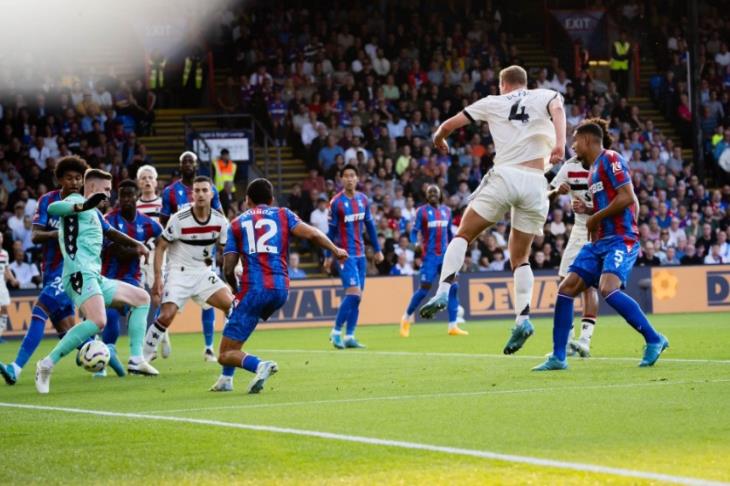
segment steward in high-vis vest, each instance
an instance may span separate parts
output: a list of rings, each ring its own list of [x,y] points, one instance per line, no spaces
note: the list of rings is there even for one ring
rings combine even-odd
[[[165,68],[167,60],[160,52],[155,50],[151,54],[148,62],[149,64],[148,88],[153,91],[164,89],[165,77]]]
[[[234,181],[237,167],[237,164],[231,160],[228,149],[223,149],[221,152],[220,158],[215,161],[214,168],[215,172],[214,179],[215,185],[219,192],[223,190],[226,182],[230,181],[232,185],[232,193],[236,190]]]
[[[194,53],[186,57],[183,64],[182,78],[181,83],[184,95],[183,106],[190,107],[200,106],[201,98],[203,91],[204,73],[204,56],[197,48]]]
[[[623,96],[628,96],[629,78],[629,73],[631,45],[628,41],[626,31],[620,32],[620,39],[614,42],[612,46],[612,53],[610,63],[611,79],[616,83],[619,93]]]

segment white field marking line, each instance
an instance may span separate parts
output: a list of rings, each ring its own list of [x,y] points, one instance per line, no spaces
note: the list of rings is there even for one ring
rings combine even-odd
[[[464,392],[452,392],[372,397],[287,402],[209,407],[166,410],[159,410],[136,412],[140,414],[181,413],[216,410],[245,409],[273,408],[293,406],[333,404],[379,401],[391,401],[433,398],[444,398],[511,394],[568,391],[577,390],[628,388],[651,386],[656,386],[730,383],[730,379],[705,380],[667,381],[656,381],[635,383],[555,387],[525,388],[501,390],[491,390]]]
[[[445,352],[421,352],[399,351],[377,351],[359,350],[351,352],[344,352],[340,350],[274,349],[260,349],[256,352],[265,353],[318,354],[332,354],[354,356],[368,354],[373,354],[387,356],[415,356],[438,357],[471,358],[516,359],[545,359],[545,355],[515,355]],[[660,362],[693,363],[701,363],[730,364],[730,360],[716,359],[662,358]],[[574,358],[572,359],[591,361],[625,361],[640,362],[640,357],[606,357]]]
[[[160,415],[146,415],[142,414],[60,407],[22,404],[0,402],[0,407],[58,412],[130,419],[162,421],[238,429],[244,430],[301,436],[362,444],[441,453],[514,463],[592,473],[644,479],[686,485],[726,485],[730,484],[697,478],[670,475],[662,473],[642,471],[590,464],[572,462],[478,450],[435,445],[414,442],[384,439],[363,436],[349,435],[310,430],[263,425],[259,425]]]

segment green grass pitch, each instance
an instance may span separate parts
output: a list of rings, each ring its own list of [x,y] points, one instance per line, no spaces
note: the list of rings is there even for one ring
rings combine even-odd
[[[666,481],[680,477],[719,481],[730,481],[730,320],[728,314],[656,315],[651,319],[672,344],[654,368],[638,369],[643,339],[616,317],[600,318],[593,340],[594,359],[571,359],[569,371],[537,374],[529,371],[551,348],[551,320],[536,319],[536,334],[516,356],[500,356],[511,322],[467,323],[468,337],[448,337],[444,324],[415,325],[408,339],[399,338],[396,326],[362,327],[357,334],[369,349],[336,351],[327,343],[327,329],[256,331],[246,348],[262,358],[276,360],[281,368],[259,396],[243,393],[251,375],[238,369],[234,393],[208,393],[220,370],[217,365],[203,362],[201,334],[174,335],[171,359],[155,361],[161,376],[95,379],[67,358],[54,370],[49,396],[37,395],[33,382],[35,363],[57,342],[47,338],[15,386],[0,385],[0,484],[108,483],[249,484],[662,484],[662,477],[634,477],[591,471],[585,464],[667,475]],[[14,357],[19,341],[0,344],[0,360],[7,363]],[[343,437],[404,441],[407,446],[345,441]],[[573,470],[534,462],[534,458],[578,464]],[[292,434],[279,428],[340,435],[319,437]],[[110,416],[72,412],[67,408],[119,412]],[[430,446],[464,449],[488,454],[480,456]],[[495,460],[489,453],[520,456],[509,460]],[[15,408],[7,404],[55,407],[59,409]],[[236,428],[230,424],[274,427],[270,429]],[[126,339],[118,345],[126,358]]]

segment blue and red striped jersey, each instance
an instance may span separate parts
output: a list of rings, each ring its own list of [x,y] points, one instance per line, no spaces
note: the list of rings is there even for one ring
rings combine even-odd
[[[224,254],[235,253],[240,256],[243,268],[240,284],[239,298],[246,294],[249,288],[259,288],[285,290],[289,289],[288,257],[290,233],[301,221],[299,217],[287,208],[272,207],[265,205],[260,205],[243,213],[230,224]]]
[[[350,257],[365,257],[365,244],[363,238],[363,224],[367,229],[370,241],[376,252],[381,251],[374,222],[372,216],[368,199],[363,193],[356,192],[351,199],[342,191],[333,197],[330,203],[329,224],[328,236],[338,246],[346,250]]]
[[[622,155],[610,150],[604,150],[593,164],[589,178],[589,190],[593,199],[594,212],[600,211],[607,207],[615,198],[620,187],[631,183],[631,176],[628,164]],[[635,241],[638,237],[638,230],[636,222],[636,206],[632,204],[615,216],[603,219],[599,227],[598,234],[599,239],[611,236],[619,236]]]
[[[120,209],[116,208],[105,216],[106,221],[113,228],[140,242],[144,242],[159,237],[163,230],[160,224],[137,210],[134,221],[127,221],[122,215]],[[102,275],[108,278],[123,281],[141,286],[141,258],[136,258],[126,261],[120,259],[114,254],[113,247],[106,243],[102,257]]]
[[[43,244],[42,253],[41,269],[43,274],[43,285],[46,286],[62,275],[63,265],[63,256],[59,244],[58,239],[50,239]],[[54,190],[43,195],[38,202],[32,223],[44,231],[58,231],[60,223],[59,218],[48,214],[48,208],[50,204],[62,200],[61,190]]]
[[[441,256],[445,253],[448,243],[453,237],[451,229],[451,211],[446,205],[440,205],[436,207],[426,204],[417,208],[413,228],[411,232],[411,240],[415,245],[418,240],[418,233],[422,234],[422,242],[423,256]]]
[[[160,215],[168,217],[193,204],[193,191],[192,186],[188,186],[178,179],[169,185],[163,190],[162,197],[162,207],[160,211]],[[219,195],[217,189],[213,186],[213,193],[212,208],[222,211]]]

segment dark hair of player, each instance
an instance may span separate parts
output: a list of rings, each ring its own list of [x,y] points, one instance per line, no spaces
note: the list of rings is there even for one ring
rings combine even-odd
[[[210,184],[212,187],[212,181],[209,177],[200,175],[202,176],[197,176],[194,178],[193,183],[199,183],[206,182]]]
[[[270,181],[264,178],[259,178],[249,182],[246,193],[248,198],[250,198],[253,203],[257,205],[264,204],[272,204],[274,197],[274,191],[273,186]]]
[[[84,175],[84,181],[92,180],[96,179],[107,180],[112,180],[112,175],[105,171],[98,169],[88,169]]]
[[[597,124],[593,123],[583,123],[577,127],[576,132],[575,130],[576,135],[591,135],[595,137],[598,141],[603,141],[604,135],[603,129]]]
[[[74,156],[67,156],[63,157],[59,160],[55,169],[55,176],[58,181],[68,172],[76,172],[83,175],[89,168],[85,160],[77,156],[73,155]]]
[[[515,65],[507,67],[501,70],[499,74],[500,81],[508,85],[515,86],[523,86],[527,84],[527,73],[522,67]]]
[[[138,186],[136,182],[132,180],[128,179],[121,181],[118,188],[118,190],[121,192],[122,189],[132,188],[135,192],[138,190]]]
[[[356,175],[360,175],[357,167],[353,164],[347,164],[341,168],[339,174],[341,178],[347,170],[352,170],[354,171]]]
[[[593,123],[597,125],[602,129],[603,133],[603,138],[602,140],[604,148],[610,148],[612,144],[612,140],[609,129],[609,124],[607,120],[600,118],[591,118],[587,119],[582,123]]]

